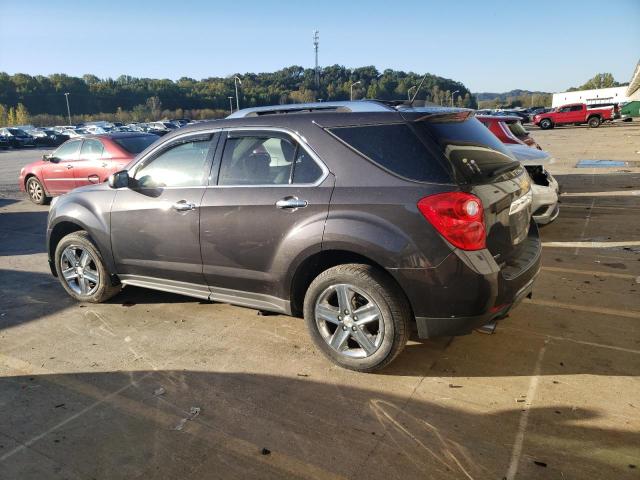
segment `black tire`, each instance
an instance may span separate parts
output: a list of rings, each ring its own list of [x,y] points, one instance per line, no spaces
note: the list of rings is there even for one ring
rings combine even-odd
[[[41,182],[34,176],[30,176],[25,184],[25,188],[28,198],[34,203],[40,205],[45,205],[49,203],[51,199],[50,197],[46,196],[46,192]]]
[[[121,291],[121,285],[114,286],[111,282],[111,276],[97,247],[86,231],[78,231],[67,235],[61,239],[56,248],[54,259],[56,271],[61,284],[70,296],[80,302],[99,303],[104,302]],[[68,284],[63,272],[63,260],[66,264],[68,259],[62,260],[63,253],[68,247],[73,248],[83,249],[89,252],[92,261],[90,265],[95,265],[95,270],[97,273],[99,281],[87,294],[83,294],[75,290]],[[81,281],[76,280],[77,284]]]
[[[588,119],[588,126],[591,128],[597,128],[601,125],[601,121],[600,117],[596,116],[593,116]]]
[[[546,119],[541,120],[539,124],[540,128],[544,130],[550,129],[553,128],[553,123],[550,119]]]
[[[407,299],[396,284],[384,273],[371,266],[362,264],[345,264],[328,269],[316,277],[307,290],[304,302],[304,317],[312,339],[317,347],[325,356],[341,367],[361,372],[372,372],[383,368],[393,361],[403,349],[408,341],[410,330],[411,311]],[[315,314],[316,304],[322,296],[335,285],[348,284],[364,293],[372,299],[379,311],[378,322],[383,322],[384,333],[376,352],[362,358],[353,358],[339,352],[329,345],[323,336],[317,323]],[[344,331],[350,331],[343,326]],[[341,327],[335,326],[336,331]],[[346,318],[342,321],[347,322]]]

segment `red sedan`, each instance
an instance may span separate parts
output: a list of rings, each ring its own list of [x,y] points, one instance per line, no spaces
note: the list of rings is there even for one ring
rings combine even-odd
[[[20,171],[19,184],[21,190],[26,192],[30,200],[39,205],[47,203],[51,197],[66,193],[77,187],[106,181],[110,174],[122,169],[139,153],[160,137],[152,134],[132,132],[93,135],[69,140],[56,149],[52,154],[43,156],[42,160],[36,161],[27,165]]]
[[[486,127],[504,143],[509,144],[522,144],[539,149],[542,149],[535,141],[521,123],[521,118],[516,116],[494,115],[477,115],[476,118],[482,122]]]

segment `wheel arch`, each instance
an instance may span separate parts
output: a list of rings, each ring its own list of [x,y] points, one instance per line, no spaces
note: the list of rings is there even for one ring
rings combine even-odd
[[[42,178],[40,178],[37,174],[32,171],[25,174],[23,186],[26,192],[27,190],[27,184],[30,178],[36,178],[39,182],[41,184],[46,196],[50,197],[51,195],[46,186],[45,183]]]
[[[343,249],[328,249],[313,253],[300,262],[290,276],[289,288],[290,302],[292,315],[297,316],[301,316],[302,314],[305,295],[312,281],[321,273],[326,270],[335,266],[352,263],[365,264],[373,267],[382,274],[389,278],[406,298],[406,294],[398,282],[389,271],[378,262],[369,257],[351,250]],[[410,306],[410,301],[406,303]]]

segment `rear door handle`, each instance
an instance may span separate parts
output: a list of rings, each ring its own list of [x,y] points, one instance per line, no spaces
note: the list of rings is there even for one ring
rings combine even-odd
[[[193,210],[197,207],[194,203],[188,202],[185,200],[181,200],[173,204],[173,208],[177,211],[181,211],[179,212]]]
[[[73,165],[72,164],[68,164],[67,163],[66,168],[69,169],[73,168]]]
[[[301,200],[296,197],[286,197],[277,201],[275,204],[277,208],[284,209],[294,209],[303,208],[308,205],[308,201],[304,200]]]

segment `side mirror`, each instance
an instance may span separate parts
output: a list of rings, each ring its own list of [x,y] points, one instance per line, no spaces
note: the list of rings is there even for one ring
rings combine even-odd
[[[57,164],[58,163],[60,163],[61,159],[57,157],[55,157],[51,155],[49,155],[47,159],[49,162]]]
[[[127,170],[121,170],[109,176],[108,183],[110,187],[116,189],[121,188],[128,187],[130,182],[130,178]]]

